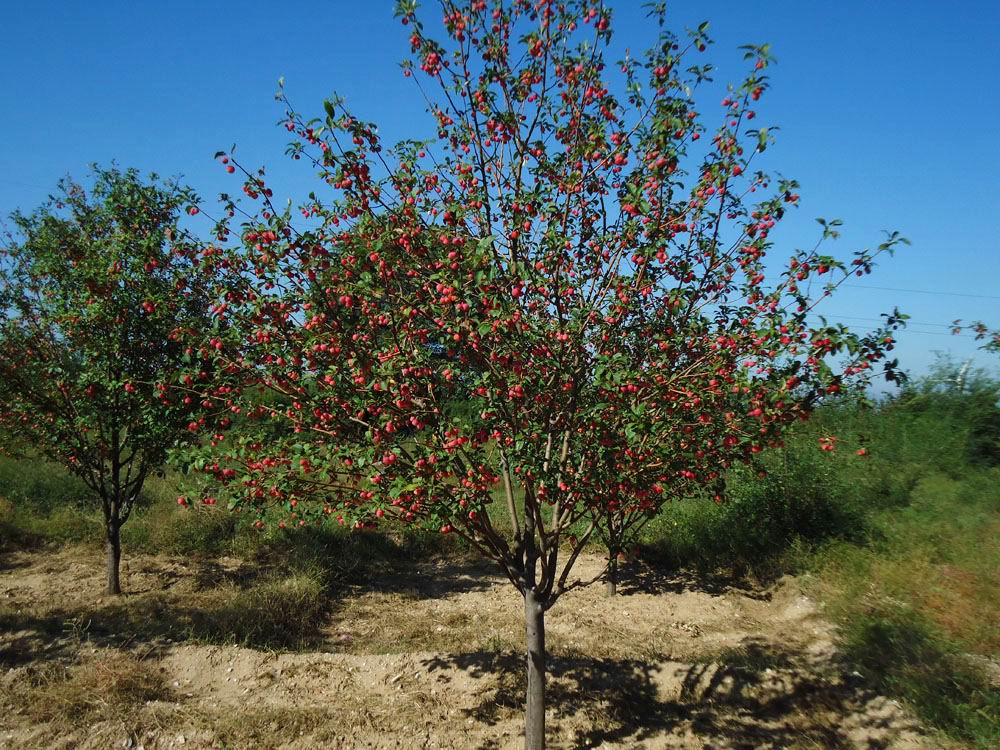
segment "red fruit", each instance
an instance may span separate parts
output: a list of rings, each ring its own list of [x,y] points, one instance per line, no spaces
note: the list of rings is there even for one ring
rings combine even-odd
[[[199,209],[195,206],[191,206],[188,210],[189,215],[193,216],[199,213]]]
[[[231,165],[230,165],[226,167],[226,171],[231,174],[235,172],[235,167]]]

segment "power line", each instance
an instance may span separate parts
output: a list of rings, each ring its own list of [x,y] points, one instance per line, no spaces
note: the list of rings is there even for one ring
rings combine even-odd
[[[823,317],[870,322],[884,322],[884,318],[878,318],[833,314],[826,314],[819,312],[815,312],[814,315],[822,315]],[[939,326],[938,327],[952,328],[956,327],[954,323],[943,323],[919,321],[908,319],[906,322],[907,326],[912,325]]]
[[[958,338],[975,339],[976,337],[972,335],[962,334],[954,334],[946,332],[936,331],[924,331],[906,328],[901,330],[895,335],[904,335],[908,333],[913,333],[927,335],[948,336],[952,338]]]
[[[856,288],[909,293],[915,293],[972,298],[983,299],[1000,300],[1000,296],[965,293],[948,292],[933,290],[927,290],[887,287],[849,283],[845,283],[844,286]]]
[[[898,337],[909,333],[913,333],[927,335],[948,336],[954,338],[976,339],[976,336],[969,334],[956,334],[946,331],[925,331],[906,326],[895,332]],[[881,319],[871,318],[865,318],[854,316],[842,316],[830,314],[821,317],[837,319],[849,319],[861,321],[878,322],[885,322]],[[918,325],[933,325],[937,326],[954,327],[950,324],[928,323],[916,323],[912,321],[906,321]],[[822,314],[816,313],[810,315],[820,316]]]

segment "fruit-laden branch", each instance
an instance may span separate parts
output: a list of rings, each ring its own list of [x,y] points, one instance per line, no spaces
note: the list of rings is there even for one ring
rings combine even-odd
[[[656,38],[648,53],[611,64],[611,12],[585,0],[441,3],[444,39],[437,41],[407,0],[397,8],[412,37],[404,75],[420,78],[434,137],[385,146],[377,130],[334,96],[315,120],[299,115],[282,91],[290,156],[314,165],[320,186],[296,207],[277,208],[264,174],[220,153],[227,170],[244,174],[242,199],[225,198],[212,243],[189,256],[214,289],[218,331],[191,341],[198,356],[213,361],[213,378],[177,382],[207,407],[195,426],[212,434],[188,464],[208,481],[204,495],[296,527],[331,520],[362,529],[393,521],[458,534],[497,563],[524,595],[532,696],[544,657],[543,613],[568,589],[579,552],[595,535],[620,545],[668,500],[694,494],[722,495],[725,472],[736,463],[751,463],[829,393],[865,386],[878,369],[895,378],[895,363],[883,360],[904,317],[893,313],[879,330],[865,336],[808,319],[844,279],[869,273],[877,259],[904,241],[896,235],[844,262],[815,248],[778,254],[772,234],[798,200],[797,183],[750,170],[773,141],[774,128],[754,128],[772,59],[768,46],[746,47],[747,75],[706,118],[700,88],[712,71],[697,59],[710,43],[704,25],[682,40],[667,30],[662,6],[653,8]],[[836,222],[823,222],[823,240],[836,236]],[[533,703],[528,726],[542,721]]]

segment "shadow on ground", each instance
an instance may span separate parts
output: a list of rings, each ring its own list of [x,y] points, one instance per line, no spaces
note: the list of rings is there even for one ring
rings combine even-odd
[[[508,585],[494,564],[472,556],[434,557],[413,562],[406,547],[376,539],[363,539],[344,548],[325,545],[296,560],[281,549],[249,562],[135,556],[126,560],[125,595],[113,599],[102,595],[99,567],[83,581],[60,581],[74,596],[53,595],[52,603],[37,601],[35,592],[18,592],[15,578],[14,597],[0,603],[0,665],[14,666],[35,660],[68,655],[85,640],[99,646],[161,645],[185,641],[243,645],[270,650],[321,649],[330,644],[324,627],[348,599],[370,593],[399,593],[414,599],[442,599]],[[736,579],[664,572],[646,564],[631,563],[621,570],[620,597],[635,593],[666,594],[696,590],[718,595],[731,591],[761,599],[770,595]],[[0,562],[6,572],[29,567],[28,558],[5,554]]]
[[[130,561],[129,593],[116,599],[100,596],[100,571],[75,562],[80,580],[68,583],[58,568],[71,560],[50,560],[33,567],[17,556],[2,560],[11,576],[3,581],[6,599],[0,599],[0,668],[76,659],[84,646],[115,647],[151,654],[176,642],[246,645],[259,650],[334,650],[326,625],[358,597],[391,592],[433,601],[508,585],[490,564],[470,557],[410,557],[403,547],[379,551],[365,545],[315,551],[307,560],[281,554],[249,562],[136,556]],[[835,663],[816,667],[792,646],[749,633],[735,646],[705,654],[695,663],[615,656],[598,658],[567,650],[550,659],[548,696],[554,734],[567,737],[573,746],[594,747],[607,743],[627,748],[654,738],[694,736],[707,748],[883,748],[901,728],[899,713],[869,709],[874,696]],[[492,727],[520,719],[525,683],[522,657],[510,651],[508,647],[424,656],[410,649],[423,668],[449,682],[460,671],[471,680],[471,687],[462,687],[465,719]],[[770,592],[738,579],[680,574],[633,561],[621,570],[620,599],[633,594],[730,593],[768,600]],[[50,602],[37,601],[51,576],[63,586]]]
[[[706,748],[721,747],[744,750],[766,747],[820,747],[834,750],[858,747],[857,735],[865,735],[864,747],[873,750],[888,747],[897,719],[892,715],[858,715],[858,708],[871,697],[855,682],[834,682],[796,670],[762,665],[792,665],[792,655],[757,642],[753,661],[743,663],[653,664],[641,660],[597,659],[582,657],[550,659],[546,701],[556,717],[549,729],[558,735],[561,722],[585,715],[590,729],[574,734],[572,746],[597,747],[607,742],[624,747],[666,734],[696,735]],[[465,712],[469,719],[494,725],[522,710],[525,687],[523,656],[509,653],[470,653],[430,657],[423,662],[428,671],[460,669],[487,685],[478,704]]]
[[[692,591],[718,596],[734,592],[746,597],[762,601],[770,601],[771,593],[768,587],[756,584],[747,577],[721,573],[677,570],[658,563],[654,560],[647,561],[631,561],[621,566],[618,573],[618,595],[641,593],[657,595],[664,594],[676,594]]]
[[[291,564],[285,559],[267,559],[256,562],[169,559],[135,556],[124,563],[123,596],[104,596],[97,559],[92,575],[76,583],[72,597],[53,594],[52,601],[40,601],[35,592],[19,586],[14,578],[7,599],[0,599],[0,666],[11,667],[46,659],[70,657],[84,641],[103,647],[159,646],[181,642],[242,645],[267,650],[322,649],[330,645],[324,627],[348,599],[370,592],[403,594],[416,599],[444,598],[492,588],[498,579],[492,566],[477,559],[434,559],[406,566],[384,554],[358,558],[349,566],[339,565],[337,559],[315,555]],[[3,572],[30,569],[29,559],[4,556]],[[63,575],[59,584],[69,589],[74,584]],[[42,569],[42,574],[57,577],[61,574]]]

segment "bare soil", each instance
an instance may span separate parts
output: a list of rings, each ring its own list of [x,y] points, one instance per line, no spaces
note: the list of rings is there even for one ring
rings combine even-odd
[[[101,598],[103,565],[95,554],[66,549],[14,552],[0,557],[0,748],[373,748],[516,748],[521,746],[522,642],[521,599],[508,583],[483,563],[456,560],[422,563],[339,592],[309,651],[280,652],[191,642],[175,624],[227,587],[240,587],[247,567],[237,560],[203,563],[161,557],[131,556],[123,573],[124,601]],[[546,615],[550,659],[548,737],[552,748],[744,749],[759,748],[927,749],[945,746],[938,738],[928,738],[897,703],[871,693],[838,661],[834,629],[791,577],[764,588],[662,574],[636,562],[625,569],[619,597],[607,598],[599,585],[573,590]],[[576,571],[586,580],[600,572],[600,558],[581,558]]]

